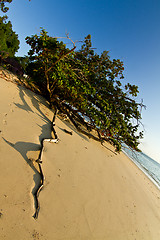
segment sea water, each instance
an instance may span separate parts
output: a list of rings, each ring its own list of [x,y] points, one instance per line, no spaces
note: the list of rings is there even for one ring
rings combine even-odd
[[[123,148],[123,152],[141,169],[154,183],[160,190],[160,164],[142,152],[138,152],[131,150],[125,146]]]

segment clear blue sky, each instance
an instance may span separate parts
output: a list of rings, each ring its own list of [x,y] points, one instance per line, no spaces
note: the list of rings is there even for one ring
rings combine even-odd
[[[10,5],[10,9],[8,13],[9,18],[13,24],[13,28],[19,36],[21,43],[18,55],[22,56],[27,53],[28,47],[25,43],[25,37],[39,32],[41,27],[45,28],[51,36],[65,36],[65,32],[69,32],[70,36],[73,40],[83,40],[86,35],[91,34],[93,45],[96,49],[97,53],[101,53],[104,50],[109,50],[111,58],[119,58],[124,62],[125,72],[125,81],[139,86],[139,99],[143,99],[147,109],[143,111],[143,117],[142,121],[145,128],[145,137],[140,147],[147,154],[159,162],[160,162],[160,142],[159,138],[160,130],[160,55],[160,0],[78,0],[80,1],[66,0],[57,1],[51,0],[23,0],[14,0]]]

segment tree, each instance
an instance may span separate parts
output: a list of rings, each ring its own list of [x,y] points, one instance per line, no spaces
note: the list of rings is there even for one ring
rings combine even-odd
[[[40,36],[36,35],[26,38],[27,43],[31,46],[31,50],[29,52],[30,62],[28,66],[28,73],[32,78],[34,82],[38,87],[43,95],[49,100],[51,106],[55,106],[61,111],[67,114],[70,119],[79,130],[85,132],[80,126],[85,126],[88,131],[95,130],[97,131],[99,141],[109,141],[115,146],[117,151],[120,151],[122,143],[124,143],[136,150],[138,150],[139,139],[142,138],[142,132],[137,133],[140,123],[141,116],[140,111],[143,106],[142,103],[137,103],[135,99],[138,93],[138,87],[128,83],[123,88],[121,82],[124,77],[123,74],[124,67],[122,62],[118,59],[111,60],[106,50],[100,55],[96,54],[92,48],[91,39],[90,34],[86,37],[80,50],[75,51],[76,47],[75,43],[67,36],[68,39],[72,41],[73,45],[73,49],[68,49],[64,43],[55,38],[50,37],[45,30],[41,30]]]
[[[0,0],[0,8],[2,12],[6,13],[9,9],[9,7],[6,7],[6,3],[10,3],[13,1],[11,0]],[[29,0],[29,1],[30,1],[31,0]]]
[[[6,3],[10,3],[13,1],[11,0],[0,0],[0,8],[2,12],[6,13],[9,9],[10,8],[6,7]]]
[[[7,22],[6,19],[8,18],[5,16],[1,17],[0,18],[0,54],[1,58],[5,58],[9,56],[9,57],[13,57],[18,50],[19,48],[19,43],[20,43],[18,39],[18,35],[12,30],[12,25],[10,21]]]
[[[46,90],[47,96],[49,101],[51,105],[54,100],[54,94],[53,96],[54,89],[56,86],[56,82],[58,78],[56,74],[60,75],[59,69],[63,67],[58,67],[59,64],[61,64],[61,60],[74,51],[75,47],[75,43],[71,50],[67,49],[63,43],[64,42],[58,42],[55,38],[51,38],[47,36],[47,32],[44,31],[46,30],[42,30],[40,36],[35,35],[30,38],[31,37],[26,37],[27,43],[31,46],[31,50],[29,52],[31,63],[28,68],[29,69],[29,73],[30,75],[31,73],[35,80],[40,79],[37,84],[41,84],[43,85],[42,89]],[[53,75],[53,71],[55,71],[55,76]],[[37,73],[38,70],[38,75]]]

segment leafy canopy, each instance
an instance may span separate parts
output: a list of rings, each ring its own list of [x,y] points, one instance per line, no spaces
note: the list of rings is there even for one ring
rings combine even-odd
[[[10,8],[6,7],[6,3],[10,3],[13,1],[11,0],[0,0],[0,8],[2,12],[6,13],[9,9]]]
[[[13,1],[11,0],[0,0],[0,8],[2,12],[6,13],[9,9],[9,7],[6,7],[6,3],[10,3]],[[31,0],[29,0],[29,1],[30,1]]]
[[[142,138],[142,132],[138,133],[141,116],[140,112],[142,105],[141,103],[137,103],[135,99],[138,93],[138,87],[129,83],[122,87],[123,73],[123,62],[118,59],[111,60],[106,50],[99,56],[92,48],[91,38],[90,34],[86,37],[80,49],[76,51],[75,43],[70,39],[74,45],[72,49],[67,48],[65,44],[57,39],[50,37],[46,31],[42,29],[40,35],[35,35],[26,38],[26,42],[30,45],[31,49],[28,54],[30,59],[27,72],[39,89],[42,95],[46,97],[52,106],[56,106],[59,110],[67,114],[68,116],[78,129],[82,131],[82,126],[85,126],[89,131],[96,130],[100,141],[109,141],[115,146],[117,151],[121,151],[121,144],[125,143],[132,148],[138,150],[139,139]]]
[[[20,43],[18,39],[18,35],[12,30],[12,25],[10,21],[7,22],[6,19],[8,18],[5,16],[1,17],[0,18],[0,56],[3,58],[8,57],[6,56],[13,57],[18,50],[19,48],[19,43]]]

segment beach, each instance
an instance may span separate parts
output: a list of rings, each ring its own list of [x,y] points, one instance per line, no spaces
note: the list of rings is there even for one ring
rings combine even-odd
[[[1,171],[0,178],[0,239],[12,240],[10,239],[23,240],[35,239],[48,240],[134,240],[155,240],[160,239],[160,191],[136,165],[123,153],[115,154],[113,146],[106,142],[103,147],[100,143],[89,138],[76,130],[74,126],[68,121],[59,116],[56,117],[54,128],[59,139],[58,143],[44,142],[44,146],[42,154],[42,162],[41,166],[45,180],[43,188],[39,194],[38,199],[40,207],[37,220],[33,218],[35,211],[35,205],[34,192],[41,179],[40,171],[36,162],[41,147],[40,143],[43,138],[51,139],[51,122],[53,118],[54,112],[50,110],[46,100],[27,89],[19,85],[1,78],[0,81],[0,167]]]

